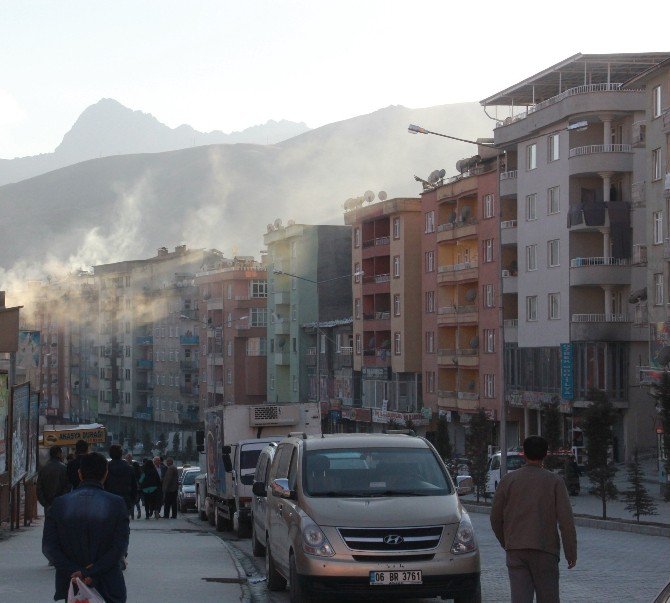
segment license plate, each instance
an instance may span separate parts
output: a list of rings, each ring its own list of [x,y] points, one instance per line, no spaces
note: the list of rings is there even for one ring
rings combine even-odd
[[[394,570],[392,571],[374,571],[370,572],[370,584],[377,586],[412,585],[413,584],[422,584],[422,570]]]

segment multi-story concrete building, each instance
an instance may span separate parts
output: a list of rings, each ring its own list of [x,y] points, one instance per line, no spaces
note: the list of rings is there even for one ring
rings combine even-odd
[[[450,425],[451,440],[456,451],[463,452],[465,444],[465,428],[471,415],[483,408],[493,421],[498,417],[501,406],[502,382],[499,357],[501,337],[500,326],[500,211],[498,197],[498,152],[489,146],[480,145],[477,155],[459,162],[462,172],[445,183],[436,183],[422,194],[423,224],[422,248],[424,260],[422,273],[423,369],[423,405],[432,410],[433,417],[445,415]],[[511,276],[514,258],[504,247],[502,260],[508,267],[507,273]]]
[[[248,257],[237,257],[231,260],[223,259],[216,265],[196,275],[195,283],[198,289],[199,307],[181,317],[199,337],[201,347],[200,356],[200,407],[204,408],[226,404],[257,404],[266,401],[267,315],[267,271],[264,265]]]
[[[353,293],[354,378],[360,377],[360,405],[371,410],[373,428],[378,432],[390,423],[403,425],[409,423],[425,429],[428,420],[421,413],[422,338],[421,309],[422,272],[436,270],[435,256],[422,256],[421,239],[423,229],[421,200],[417,198],[396,198],[382,201],[366,206],[358,205],[348,208],[344,216],[345,223],[353,228],[351,267],[354,274]]]
[[[302,328],[307,323],[319,324],[351,316],[351,229],[347,226],[303,225],[290,222],[283,228],[278,220],[275,225],[269,225],[264,240],[267,250],[268,278],[268,314],[267,337],[269,347],[267,369],[267,400],[274,403],[303,402],[310,399],[328,400],[330,389],[328,366],[306,364],[310,348],[321,349],[321,343],[324,339],[319,327],[310,329]]]
[[[650,399],[637,385],[636,359],[644,356],[647,344],[647,326],[633,320],[627,304],[630,294],[645,282],[644,267],[633,264],[633,241],[642,240],[643,220],[630,206],[636,181],[634,155],[634,125],[647,103],[644,92],[635,88],[622,89],[621,84],[669,56],[661,53],[642,54],[576,55],[481,101],[492,112],[494,106],[525,107],[526,111],[508,116],[494,131],[496,145],[504,154],[505,169],[500,175],[500,196],[509,222],[516,213],[516,228],[508,229],[507,242],[511,249],[515,234],[518,262],[516,318],[512,307],[505,308],[508,323],[517,335],[505,332],[506,396],[509,405],[523,411],[523,430],[519,429],[519,437],[540,430],[543,405],[553,400],[559,402],[565,418],[565,444],[575,444],[578,456],[580,410],[588,404],[592,389],[605,391],[618,409],[614,456],[623,459],[637,446],[647,445],[653,435],[639,417],[647,414]]]

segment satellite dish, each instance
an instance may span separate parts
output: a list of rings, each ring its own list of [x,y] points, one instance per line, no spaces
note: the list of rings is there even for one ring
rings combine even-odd
[[[473,349],[477,349],[479,345],[479,338],[477,335],[470,340],[470,348]]]
[[[475,300],[477,296],[477,291],[475,288],[471,288],[466,291],[465,296],[466,301],[471,302],[475,301]]]
[[[373,191],[369,190],[364,193],[364,201],[368,203],[370,203],[375,199],[375,195]]]
[[[295,225],[295,220],[291,219],[290,218],[287,222],[287,226],[291,226]]]
[[[440,170],[433,170],[428,177],[428,182],[432,184],[436,183],[440,178]]]
[[[274,229],[273,225],[270,223],[268,223],[266,228],[268,233],[272,232]]]
[[[386,191],[382,191],[384,190],[380,191],[379,192],[377,196],[380,199],[378,200],[384,201],[387,199],[387,195]]]
[[[354,199],[352,198],[350,198],[346,200],[343,205],[343,209],[344,208],[346,212],[354,207]]]
[[[281,218],[277,218],[274,222],[274,227],[277,229],[281,227],[282,226],[282,222]]]

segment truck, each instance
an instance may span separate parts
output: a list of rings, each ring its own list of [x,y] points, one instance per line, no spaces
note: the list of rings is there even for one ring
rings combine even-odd
[[[205,414],[205,439],[204,443],[207,473],[204,513],[217,531],[232,530],[240,537],[248,536],[251,526],[251,509],[253,477],[260,451],[271,442],[277,442],[295,432],[316,435],[321,433],[320,406],[316,403],[289,403],[291,404],[231,405],[208,408]]]

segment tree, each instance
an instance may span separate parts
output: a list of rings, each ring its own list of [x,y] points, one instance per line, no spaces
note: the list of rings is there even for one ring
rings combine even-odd
[[[609,450],[613,443],[612,427],[615,421],[615,410],[605,393],[599,390],[593,390],[588,394],[592,402],[586,409],[584,413],[583,430],[586,441],[587,465],[587,475],[592,485],[591,492],[600,498],[602,503],[602,519],[607,519],[607,501],[617,498],[617,490],[612,480],[617,471],[615,466],[609,459]]]
[[[666,475],[670,474],[670,373],[663,371],[660,382],[651,386],[650,394],[656,401],[659,411],[664,434],[661,439],[665,458],[665,467]],[[670,500],[670,486],[666,484],[664,491],[664,497],[666,501]]]
[[[623,492],[623,497],[626,504],[625,509],[632,512],[639,524],[641,515],[657,515],[655,503],[649,494],[643,483],[644,472],[638,457],[638,450],[635,448],[633,460],[628,466],[628,481],[630,488]]]
[[[186,440],[185,449],[186,458],[191,459],[193,455],[193,440],[192,436],[189,435]]]
[[[491,442],[492,426],[487,416],[481,408],[478,413],[472,416],[468,426],[468,431],[466,435],[466,453],[471,461],[471,475],[475,489],[477,502],[479,502],[481,496],[486,498],[487,473],[488,455],[488,447]]]
[[[151,454],[153,447],[153,443],[150,436],[149,432],[145,430],[142,437],[143,450],[145,454]]]
[[[173,453],[175,453],[179,451],[180,443],[180,436],[179,432],[175,432],[173,436],[172,445],[172,449]]]
[[[437,421],[437,431],[435,437],[435,446],[442,459],[448,460],[452,457],[452,448],[448,428],[448,422],[445,415],[441,415]]]
[[[550,403],[546,405],[543,415],[543,437],[547,440],[550,452],[554,452],[561,448],[561,415],[559,409],[559,402],[555,397]]]

